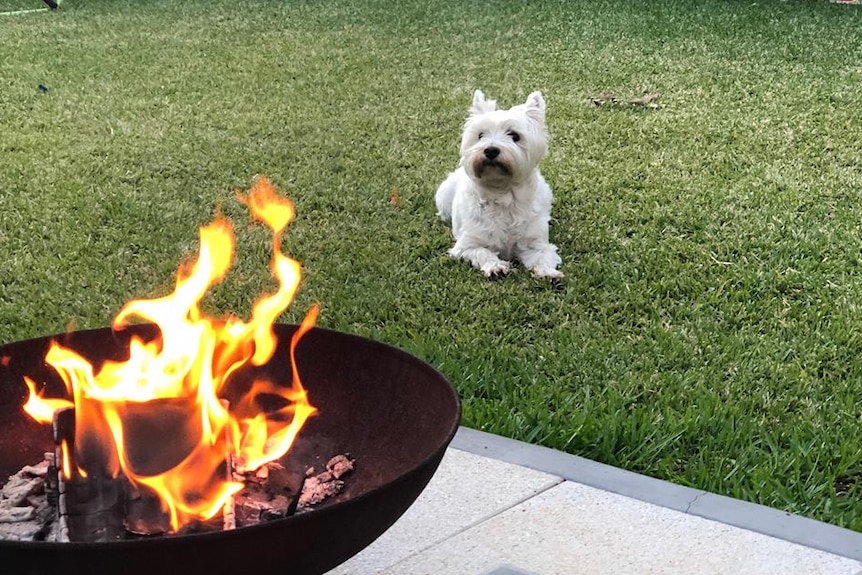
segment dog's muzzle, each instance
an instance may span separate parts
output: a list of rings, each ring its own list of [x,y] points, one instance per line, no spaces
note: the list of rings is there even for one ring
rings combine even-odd
[[[484,149],[481,157],[477,158],[474,164],[474,171],[477,177],[482,177],[487,169],[493,168],[507,176],[511,175],[511,171],[507,164],[499,160],[501,150],[495,146],[489,146]]]

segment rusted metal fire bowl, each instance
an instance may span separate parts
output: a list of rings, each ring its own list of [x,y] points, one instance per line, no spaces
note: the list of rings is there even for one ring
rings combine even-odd
[[[460,422],[460,402],[452,385],[431,366],[396,348],[357,336],[316,328],[305,335],[297,347],[297,365],[311,401],[320,412],[305,425],[289,457],[304,465],[320,464],[333,454],[350,453],[356,460],[356,469],[346,481],[346,491],[305,513],[235,530],[98,543],[74,543],[0,541],[0,563],[17,575],[102,575],[116,573],[127,575],[226,575],[280,573],[295,575],[321,574],[342,563],[375,540],[395,522],[417,498],[435,472]],[[24,466],[39,462],[44,452],[53,450],[50,426],[34,423],[21,409],[27,395],[23,375],[48,384],[49,394],[60,397],[64,388],[58,375],[42,360],[52,338],[82,354],[94,363],[122,357],[131,333],[153,335],[152,326],[139,326],[119,332],[104,328],[22,341],[0,346],[0,484]],[[286,347],[296,326],[276,325],[280,346],[271,362],[260,369],[276,381],[291,381]]]

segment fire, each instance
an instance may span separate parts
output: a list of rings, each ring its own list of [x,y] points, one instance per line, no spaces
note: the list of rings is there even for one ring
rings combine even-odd
[[[254,380],[247,391],[227,404],[224,397],[232,375],[245,366],[262,366],[271,360],[278,344],[272,324],[292,301],[300,280],[300,265],[280,251],[282,233],[294,216],[294,206],[264,177],[255,182],[247,196],[237,192],[238,199],[247,205],[254,218],[269,226],[273,235],[271,270],[279,286],[274,293],[262,296],[254,303],[250,320],[208,317],[199,307],[211,286],[225,279],[233,260],[235,243],[232,224],[222,216],[200,229],[200,248],[193,265],[179,267],[174,293],[162,298],[131,300],[116,315],[111,326],[118,331],[135,322],[154,323],[160,336],[148,342],[133,335],[126,360],[104,362],[97,372],[85,357],[53,341],[44,360],[60,374],[66,386],[68,399],[39,397],[34,380],[24,377],[31,394],[23,409],[39,422],[50,423],[56,410],[75,406],[75,456],[87,451],[85,466],[63,446],[64,474],[102,473],[112,477],[125,476],[134,486],[145,486],[157,493],[175,531],[189,521],[211,519],[243,485],[224,470],[228,458],[239,472],[251,471],[286,454],[306,420],[315,413],[300,380],[294,355],[298,340],[315,324],[318,308],[313,306],[290,342],[289,353],[293,376],[291,387],[262,379]],[[138,469],[130,452],[134,423],[141,421],[141,412],[150,429],[165,429],[167,439],[186,445],[181,460],[165,470]],[[278,398],[278,409],[262,410],[255,401],[263,395]],[[176,424],[176,413],[184,414]]]

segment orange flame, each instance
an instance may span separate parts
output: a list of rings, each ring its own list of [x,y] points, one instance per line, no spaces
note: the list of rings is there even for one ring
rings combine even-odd
[[[128,359],[105,362],[95,374],[93,365],[78,353],[53,342],[44,358],[61,376],[72,399],[44,398],[38,395],[35,382],[24,377],[31,394],[23,409],[38,421],[50,423],[56,410],[75,405],[75,451],[83,444],[99,446],[101,473],[126,476],[133,484],[147,486],[158,494],[175,530],[192,520],[212,518],[244,484],[228,479],[223,467],[229,454],[242,472],[253,470],[286,454],[306,420],[317,411],[309,402],[296,368],[294,350],[301,336],[314,326],[319,308],[313,306],[290,342],[289,355],[293,375],[290,387],[263,380],[254,381],[237,406],[227,406],[221,396],[231,375],[247,364],[259,366],[270,362],[278,344],[272,325],[292,301],[300,280],[300,265],[280,251],[281,235],[294,216],[294,204],[281,196],[266,178],[258,179],[246,197],[237,192],[237,198],[248,206],[253,216],[273,230],[272,272],[278,283],[278,290],[255,301],[250,320],[210,318],[198,306],[211,287],[224,279],[233,261],[234,245],[233,225],[221,216],[200,229],[200,247],[195,263],[178,271],[175,291],[167,297],[129,301],[116,315],[111,326],[120,330],[135,320],[156,324],[161,335],[150,342],[133,335],[130,342]],[[180,462],[156,473],[137,472],[129,452],[129,412],[135,405],[153,405],[152,416],[158,419],[160,400],[192,407],[184,434],[198,434]],[[249,410],[259,394],[280,396],[284,406],[275,411]],[[78,463],[66,462],[65,474],[69,473],[68,465],[76,465],[78,474],[87,473]]]

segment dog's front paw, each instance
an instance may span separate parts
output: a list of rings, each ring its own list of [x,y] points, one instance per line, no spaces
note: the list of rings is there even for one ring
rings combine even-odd
[[[489,263],[482,266],[482,270],[485,276],[491,279],[498,279],[503,277],[509,273],[511,268],[509,262],[501,260]]]
[[[532,268],[532,273],[533,277],[538,278],[548,278],[555,282],[560,282],[565,278],[564,273],[554,268],[537,268]]]

